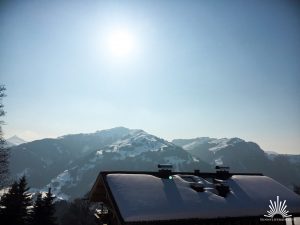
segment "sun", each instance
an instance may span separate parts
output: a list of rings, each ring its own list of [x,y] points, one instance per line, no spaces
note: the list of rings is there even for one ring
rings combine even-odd
[[[128,57],[132,56],[132,55],[136,49],[136,41],[134,35],[127,30],[118,30],[112,31],[108,38],[108,47],[110,52],[113,57],[120,58]]]

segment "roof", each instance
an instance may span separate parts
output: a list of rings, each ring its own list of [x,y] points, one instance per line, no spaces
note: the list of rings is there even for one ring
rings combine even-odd
[[[124,222],[158,221],[206,219],[246,217],[252,217],[263,216],[269,209],[270,200],[275,201],[278,195],[281,200],[286,200],[287,209],[289,213],[300,215],[300,196],[294,193],[287,188],[271,178],[260,175],[231,175],[227,177],[226,182],[230,190],[226,197],[220,196],[216,190],[214,185],[204,179],[210,176],[206,173],[198,176],[204,187],[204,191],[197,192],[195,189],[191,188],[191,183],[185,180],[180,173],[172,173],[172,179],[159,177],[159,173],[127,172],[102,172],[98,178],[91,192],[91,200],[100,201],[105,201],[110,200],[114,206],[116,211]],[[217,174],[210,174],[215,178]],[[186,173],[184,175],[194,175]],[[107,194],[103,194],[105,189]]]

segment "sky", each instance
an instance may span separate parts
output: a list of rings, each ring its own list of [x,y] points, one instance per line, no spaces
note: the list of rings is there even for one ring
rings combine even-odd
[[[165,0],[137,1],[12,1],[0,2],[0,83],[5,84],[7,97],[3,100],[6,112],[4,129],[5,137],[16,135],[28,141],[48,137],[55,137],[72,133],[88,133],[119,126],[141,129],[168,140],[176,138],[213,137],[237,137],[258,143],[264,150],[300,154],[300,4],[295,1],[262,1],[258,0],[246,1],[239,0],[221,1],[169,1]]]

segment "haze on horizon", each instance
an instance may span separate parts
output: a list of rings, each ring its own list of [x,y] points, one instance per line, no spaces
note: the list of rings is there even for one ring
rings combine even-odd
[[[0,80],[7,88],[7,96],[4,100],[6,115],[4,119],[6,124],[3,128],[6,137],[17,135],[27,140],[39,139],[45,137],[55,137],[71,133],[90,133],[95,131],[119,126],[142,129],[150,133],[169,140],[177,138],[212,137],[237,137],[258,143],[263,149],[286,153],[300,154],[300,7],[298,1],[244,1],[240,0],[222,1],[13,1],[0,2]]]

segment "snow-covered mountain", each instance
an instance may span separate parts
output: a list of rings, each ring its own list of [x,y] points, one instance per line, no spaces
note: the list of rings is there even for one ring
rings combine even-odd
[[[192,150],[196,148],[204,145],[207,144],[209,145],[208,150],[212,152],[215,152],[231,145],[237,144],[238,143],[243,142],[243,140],[238,138],[229,138],[231,139],[225,138],[221,138],[221,139],[205,137],[199,137],[201,138],[189,139],[177,139],[173,140],[173,144],[174,143],[181,146],[185,149],[188,150]]]
[[[276,158],[279,154],[277,152],[273,151],[265,151],[265,152],[267,156],[270,160],[274,160],[274,158]]]
[[[212,165],[230,165],[234,169],[240,171],[244,171],[249,169],[254,170],[260,169],[254,163],[253,166],[256,168],[248,167],[252,165],[248,165],[255,158],[256,160],[265,158],[265,154],[263,150],[255,143],[251,142],[245,142],[244,140],[237,138],[223,138],[219,139],[206,137],[190,139],[177,139],[173,140],[173,143],[184,148],[186,150],[193,155],[198,157],[202,159],[208,163]]]
[[[15,146],[26,143],[26,141],[15,135],[11,137],[6,140],[6,143],[8,147]]]
[[[294,165],[300,164],[300,155],[286,154],[280,154],[276,152],[272,151],[266,151],[266,153],[269,159],[273,161],[274,160],[278,157],[282,157],[288,160],[291,164],[296,164]]]
[[[238,138],[225,138],[219,139],[206,137],[202,138],[186,139],[176,139],[171,142],[179,146],[180,146],[194,156],[201,159],[212,166],[221,165],[230,166],[230,170],[234,172],[259,172],[272,177],[291,188],[293,184],[300,184],[300,159],[299,155],[285,155],[272,152],[265,152],[255,142],[247,142]]]
[[[231,171],[240,172],[261,172],[274,178],[289,187],[293,184],[300,184],[300,162],[299,157],[288,155],[276,155],[270,158],[269,154],[264,152],[256,143],[248,142],[238,138],[224,139],[208,138],[180,139],[169,142],[141,130],[119,127],[88,134],[72,134],[53,139],[43,139],[11,147],[10,172],[16,178],[25,173],[28,177],[29,185],[35,190],[46,190],[50,185],[57,196],[65,199],[79,197],[85,195],[91,187],[100,171],[109,170],[139,170],[156,171],[158,163],[171,163],[176,171],[192,171],[196,169],[212,172],[215,165],[225,165],[231,167]]]
[[[68,135],[55,139],[47,139],[36,141],[12,148],[11,172],[16,176],[26,173],[29,179],[29,184],[34,188],[46,189],[50,185],[56,195],[63,198],[70,198],[82,196],[87,192],[92,185],[100,171],[107,170],[157,170],[157,163],[169,163],[173,164],[175,170],[187,170],[191,171],[195,169],[210,170],[210,166],[181,148],[172,143],[140,130],[133,130],[120,127],[89,134]]]

